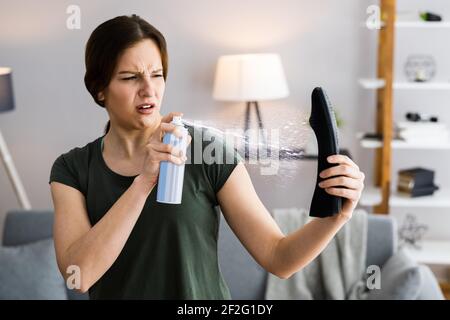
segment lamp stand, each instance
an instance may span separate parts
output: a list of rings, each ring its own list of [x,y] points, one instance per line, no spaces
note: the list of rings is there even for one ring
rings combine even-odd
[[[11,156],[8,150],[6,143],[0,129],[0,155],[7,170],[7,173],[12,184],[16,195],[22,208],[26,210],[31,210],[31,206],[25,191],[18,174],[15,167]]]
[[[254,105],[258,121],[258,125],[259,129],[263,130],[264,129],[262,120],[259,108],[259,105],[257,101],[248,101],[246,104],[246,111],[245,118],[244,133],[246,142],[245,149],[245,154],[246,158],[248,158],[249,150],[248,146],[249,142],[249,138],[247,134],[246,133],[250,126],[250,116],[252,105]],[[266,139],[264,134],[262,134],[262,140],[264,145],[266,145]]]

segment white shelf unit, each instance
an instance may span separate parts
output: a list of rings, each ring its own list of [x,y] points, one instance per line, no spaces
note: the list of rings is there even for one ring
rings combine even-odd
[[[415,143],[399,140],[391,140],[391,147],[394,149],[404,149],[435,150],[450,150],[450,141],[445,143],[423,142],[415,142]],[[360,143],[361,147],[370,149],[374,149],[382,147],[382,141],[379,141],[371,139],[360,139]]]
[[[409,90],[407,89],[416,90],[450,90],[450,82],[394,82],[393,87],[395,89],[400,89]]]
[[[399,29],[413,28],[436,29],[443,29],[450,28],[450,21],[446,21],[434,22],[430,21],[414,20],[399,20],[395,22],[395,27]],[[385,24],[382,20],[380,23],[380,27],[384,27],[386,25]],[[367,24],[364,22],[365,23],[361,23],[361,27],[367,28]]]
[[[411,257],[419,263],[427,264],[432,265],[450,265],[450,241],[438,240],[424,240],[419,243],[421,247],[420,249],[412,248],[407,248],[406,250]]]
[[[397,42],[403,40],[392,36],[392,32],[398,32],[402,38],[410,31],[418,35],[430,31],[432,36],[435,31],[447,32],[450,27],[450,21],[430,22],[423,21],[416,17],[411,20],[399,20],[396,12],[397,19],[394,23],[394,28],[386,29],[386,25],[382,24],[381,34],[384,30],[383,46],[379,46],[379,58],[391,59],[395,52],[390,41]],[[396,186],[390,185],[391,190],[388,202],[388,208],[400,208],[400,212],[404,208],[417,208],[421,211],[436,209],[450,210],[450,188],[445,188],[435,191],[433,195],[412,198],[397,192]],[[419,263],[450,266],[450,240],[427,240],[420,241],[421,249],[408,248],[410,256]],[[393,76],[392,90],[413,91],[429,94],[434,91],[450,91],[450,78],[425,82],[410,82],[400,79],[396,79],[392,69],[391,60],[387,60],[387,67],[380,74],[387,72],[388,76]],[[415,143],[394,139],[391,143],[392,152],[397,149],[426,150],[425,152],[433,150],[442,151],[450,150],[450,142],[438,143],[429,143],[425,142]],[[360,200],[360,205],[374,207],[386,207],[386,200],[382,196],[380,187],[365,187]],[[365,89],[376,90],[385,88],[386,82],[381,75],[374,78],[362,78],[358,80],[360,86]],[[375,139],[363,139],[359,133],[358,138],[362,147],[374,149],[383,147],[383,142]],[[386,11],[386,18],[388,22],[392,22],[392,9],[396,11],[396,0],[381,2],[381,8]],[[392,110],[394,106],[392,101],[383,96],[377,98],[378,102]],[[407,34],[409,41],[421,41],[413,34]],[[386,118],[391,121],[392,116]],[[386,52],[392,49],[393,52]],[[388,90],[388,94],[393,94]]]
[[[435,191],[433,195],[428,196],[424,196],[413,198],[408,197],[394,190],[391,191],[391,195],[389,199],[389,203],[390,207],[399,208],[399,207],[430,208],[450,208],[450,189],[440,189]],[[364,206],[373,206],[377,205],[381,203],[381,196],[380,189],[375,187],[366,187],[364,190],[360,200],[360,204]]]
[[[450,90],[450,81],[446,82],[437,82],[430,81],[432,82],[393,82],[393,89],[406,90]],[[365,89],[379,89],[384,87],[385,83],[384,79],[380,79],[374,78],[375,79],[366,78],[362,78],[358,80],[361,87]]]
[[[394,25],[398,28],[434,28],[432,29],[441,28],[450,28],[450,21],[441,21],[437,22],[423,21],[420,20],[416,21],[396,21]]]

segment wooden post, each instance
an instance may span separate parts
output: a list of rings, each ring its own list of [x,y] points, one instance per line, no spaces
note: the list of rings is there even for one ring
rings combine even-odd
[[[385,86],[377,90],[377,121],[376,126],[377,132],[382,135],[382,147],[376,150],[375,179],[375,184],[380,187],[382,197],[382,201],[379,205],[374,207],[374,212],[386,214],[389,213],[389,202],[391,182],[391,146],[393,131],[392,127],[393,123],[392,109],[393,107],[393,71],[394,49],[395,20],[396,6],[396,0],[380,0],[381,10],[381,17],[383,25],[379,32],[378,55],[378,78],[385,79]]]

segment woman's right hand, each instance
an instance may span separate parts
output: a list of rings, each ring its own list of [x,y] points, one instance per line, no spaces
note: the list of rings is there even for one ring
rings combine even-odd
[[[183,164],[187,158],[183,151],[171,145],[162,143],[162,139],[165,133],[172,133],[178,137],[182,137],[182,132],[174,125],[170,123],[174,116],[182,116],[182,113],[178,112],[172,112],[162,118],[161,122],[157,129],[152,136],[149,142],[146,146],[146,154],[142,171],[140,175],[144,178],[144,180],[156,186],[159,174],[160,162],[163,161],[170,161],[175,164]],[[188,136],[187,147],[192,140],[189,134]]]

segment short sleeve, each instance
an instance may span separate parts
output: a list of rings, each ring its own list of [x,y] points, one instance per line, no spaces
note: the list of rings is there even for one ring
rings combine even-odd
[[[242,157],[231,142],[219,134],[206,131],[204,133],[205,138],[204,143],[205,143],[203,151],[205,171],[212,186],[215,193],[217,194],[223,186],[237,165],[244,161]]]
[[[56,159],[51,169],[49,183],[53,182],[58,182],[72,187],[82,192],[80,182],[77,173],[76,169],[68,154],[63,154]]]

